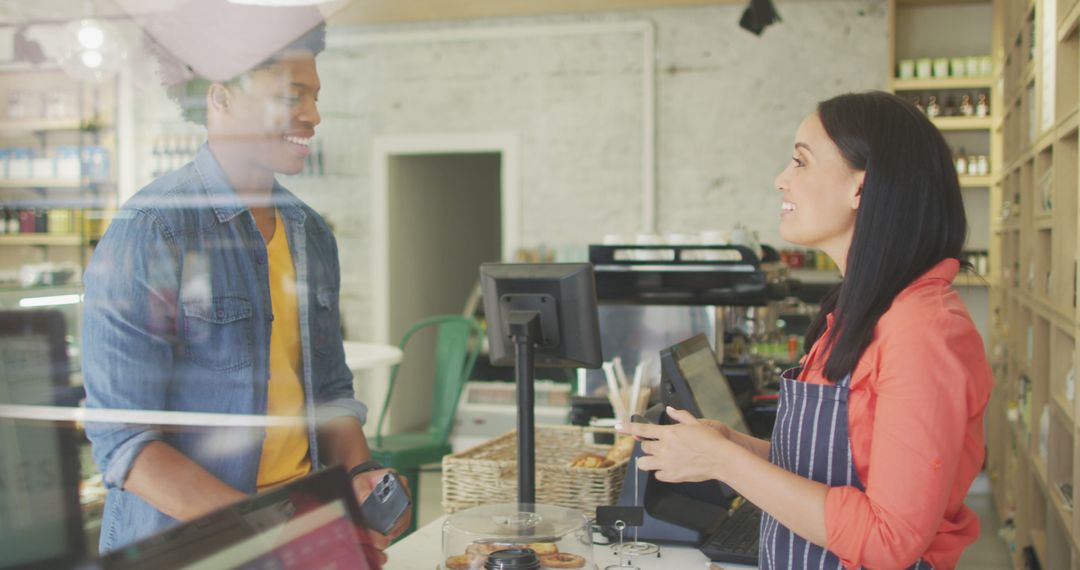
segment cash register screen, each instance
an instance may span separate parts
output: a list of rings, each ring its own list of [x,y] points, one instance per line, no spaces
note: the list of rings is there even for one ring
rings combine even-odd
[[[675,362],[691,390],[704,418],[716,419],[743,433],[750,433],[734,396],[715,359],[715,354],[706,342],[701,342],[692,350],[681,350],[676,353]]]
[[[72,477],[70,462],[70,434],[62,431],[70,428],[54,423],[0,418],[0,486],[0,568],[17,567],[70,560],[79,556],[82,545],[73,539],[72,527],[81,528],[77,499],[67,477]],[[48,334],[0,334],[0,404],[51,405],[54,385],[53,347]]]

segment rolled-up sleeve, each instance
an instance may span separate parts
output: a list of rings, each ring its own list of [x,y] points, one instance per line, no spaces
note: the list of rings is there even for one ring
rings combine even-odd
[[[954,486],[969,421],[969,387],[974,384],[972,368],[966,360],[981,350],[981,340],[968,319],[944,311],[936,321],[889,328],[880,340],[879,370],[868,479],[865,492],[849,486],[831,488],[826,497],[827,548],[838,556],[847,568],[863,566],[877,569],[906,568],[918,561],[936,535]]]
[[[161,410],[165,408],[167,388],[173,364],[179,263],[166,232],[152,216],[137,210],[125,209],[120,211],[96,249],[84,276],[85,290],[82,335],[83,373],[87,408],[133,410]],[[96,421],[86,423],[86,433],[91,442],[94,460],[108,488],[122,488],[135,459],[147,443],[164,438],[153,426]]]
[[[334,326],[330,327],[329,353],[321,357],[327,359],[326,366],[327,374],[314,380],[317,421],[320,425],[330,420],[343,416],[354,417],[364,424],[367,418],[367,406],[356,399],[353,384],[353,374],[346,362],[343,341],[340,330],[340,270],[337,245],[333,235],[326,231],[330,241],[331,263],[332,292],[333,298],[328,300],[331,313],[330,318]]]

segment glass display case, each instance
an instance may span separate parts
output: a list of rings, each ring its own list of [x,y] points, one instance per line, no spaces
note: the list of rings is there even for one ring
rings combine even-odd
[[[448,517],[443,526],[443,561],[440,570],[484,570],[510,568],[576,569],[583,568],[591,570],[596,568],[592,555],[592,543],[588,521],[582,513],[576,510],[541,504],[504,503],[477,507],[458,512]]]

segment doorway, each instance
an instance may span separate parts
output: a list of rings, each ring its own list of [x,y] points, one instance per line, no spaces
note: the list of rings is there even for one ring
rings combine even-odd
[[[375,300],[377,334],[382,331],[381,341],[396,344],[412,324],[425,317],[440,314],[460,314],[476,282],[480,263],[503,259],[508,245],[507,235],[508,155],[506,147],[474,145],[466,150],[459,147],[441,148],[433,146],[392,149],[384,145],[377,155],[383,184],[375,192],[381,195],[384,213],[372,212],[384,223],[375,233],[383,238],[375,250],[383,252],[382,271],[375,272],[375,282],[381,282]],[[394,399],[387,418],[386,433],[425,429],[431,418],[430,400],[433,378],[434,333],[414,336],[398,375]]]

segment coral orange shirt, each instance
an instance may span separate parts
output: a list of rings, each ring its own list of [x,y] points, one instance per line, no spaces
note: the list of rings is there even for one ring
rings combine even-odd
[[[962,501],[984,462],[983,414],[992,388],[992,377],[982,340],[961,299],[951,285],[960,268],[957,259],[945,259],[905,288],[877,323],[873,339],[852,374],[848,419],[853,461],[866,491],[847,486],[830,488],[826,500],[827,548],[838,556],[847,568],[905,568],[921,558],[938,570],[954,569],[964,548],[979,538],[979,519]],[[827,357],[821,338],[806,355],[800,381],[826,385],[823,368]]]

